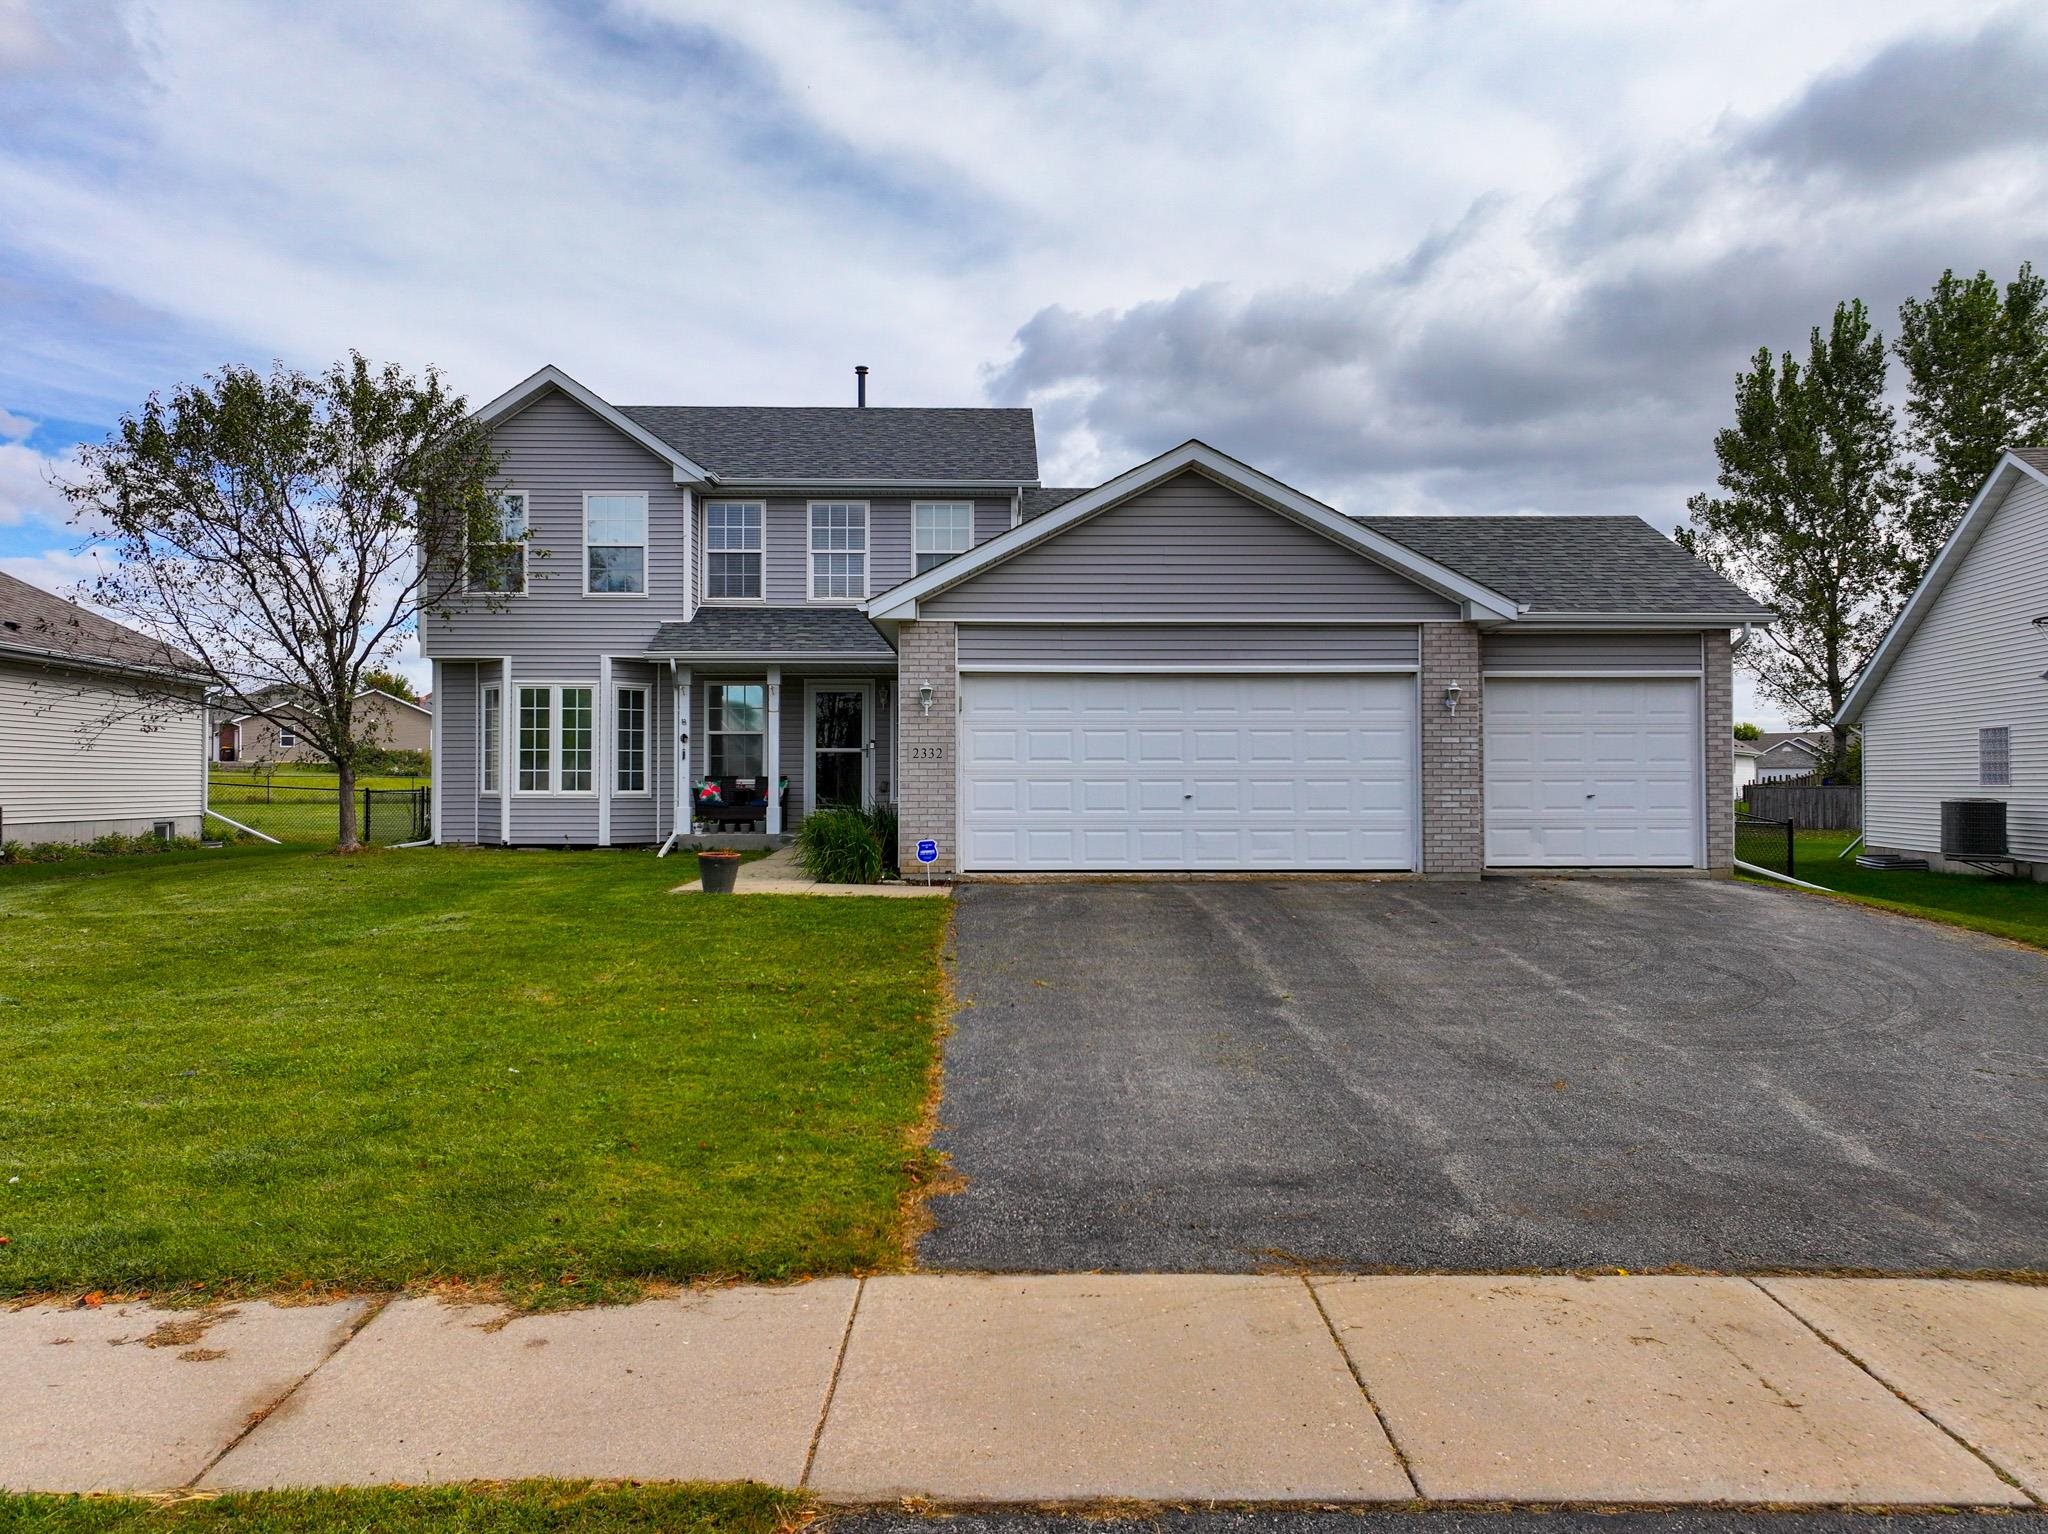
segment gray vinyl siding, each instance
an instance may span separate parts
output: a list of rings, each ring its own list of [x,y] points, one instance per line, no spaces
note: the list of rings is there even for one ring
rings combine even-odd
[[[1699,632],[1670,633],[1497,633],[1484,637],[1484,669],[1491,672],[1538,674],[1595,674],[1605,672],[1658,671],[1698,674],[1703,668],[1702,638]]]
[[[505,487],[529,495],[528,591],[504,598],[497,612],[478,604],[447,616],[430,615],[422,620],[422,652],[428,656],[480,659],[510,655],[517,670],[554,679],[567,667],[594,676],[596,655],[643,651],[659,623],[686,620],[689,547],[685,491],[673,483],[672,466],[567,398],[551,393],[498,427],[493,440],[503,455]],[[649,511],[648,597],[584,596],[583,496],[586,491],[646,491]]]
[[[440,750],[432,766],[437,784],[441,822],[437,833],[444,842],[470,843],[478,840],[478,798],[480,791],[480,739],[478,667],[462,663],[442,663],[433,701],[440,718]]]
[[[1452,620],[1460,616],[1456,604],[1199,474],[1190,471],[1140,493],[920,604],[927,618],[1081,620],[1112,614],[1159,621],[1360,620]]]
[[[1941,800],[1986,797],[2007,802],[2009,844],[2016,858],[2048,862],[2048,682],[2048,631],[2033,625],[2048,609],[2048,489],[2023,478],[1999,505],[1881,681],[1862,715],[1864,831],[1872,848],[1912,852],[1939,852]],[[1978,730],[1998,725],[2010,729],[2010,786],[1989,788],[1979,783]]]
[[[956,633],[960,665],[1005,668],[1123,665],[1186,668],[1297,664],[1413,667],[1419,663],[1419,630],[1410,626],[1266,625],[962,625]]]
[[[740,492],[707,498],[760,501],[763,505],[764,599],[770,605],[803,605],[809,599],[809,506],[814,499],[865,502],[869,509],[868,594],[877,595],[909,579],[914,571],[912,509],[913,501],[970,499],[954,493],[911,494],[895,488],[882,495],[854,491],[812,495],[750,496]],[[1010,503],[1008,499],[974,499],[973,537],[976,545],[1009,529]]]
[[[192,834],[204,809],[205,719],[195,700],[190,710],[143,702],[102,673],[0,658],[0,837],[28,842],[59,838],[57,827],[91,826],[101,830],[146,834],[156,820],[179,820],[181,833]]]

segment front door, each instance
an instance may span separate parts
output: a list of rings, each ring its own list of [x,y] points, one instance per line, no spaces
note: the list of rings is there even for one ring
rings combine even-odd
[[[871,683],[811,683],[809,689],[810,772],[808,777],[807,808],[812,810],[837,805],[862,806],[869,800]]]

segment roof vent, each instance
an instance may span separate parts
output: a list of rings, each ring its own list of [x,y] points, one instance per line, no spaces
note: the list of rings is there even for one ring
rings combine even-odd
[[[870,368],[866,365],[856,365],[855,369],[856,381],[856,408],[866,408],[867,378]]]

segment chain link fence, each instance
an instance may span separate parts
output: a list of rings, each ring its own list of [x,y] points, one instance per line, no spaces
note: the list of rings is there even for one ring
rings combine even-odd
[[[1738,813],[1735,818],[1735,857],[1737,861],[1791,877],[1795,876],[1795,821],[1770,819]]]
[[[221,816],[286,843],[332,845],[337,841],[339,820],[338,786],[290,783],[216,776],[209,781],[209,808]],[[357,814],[357,838],[365,844],[387,846],[427,839],[431,834],[431,793],[428,787],[393,789],[364,788],[353,791]]]

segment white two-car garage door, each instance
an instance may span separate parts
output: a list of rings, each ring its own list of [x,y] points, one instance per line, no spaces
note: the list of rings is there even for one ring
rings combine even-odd
[[[962,676],[962,868],[971,871],[1409,869],[1416,866],[1416,682],[1411,674],[990,674]]]
[[[1699,683],[1694,678],[1494,678],[1485,682],[1485,862],[1491,866],[1692,866],[1699,861],[1702,806]]]

